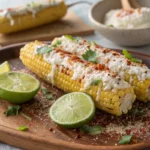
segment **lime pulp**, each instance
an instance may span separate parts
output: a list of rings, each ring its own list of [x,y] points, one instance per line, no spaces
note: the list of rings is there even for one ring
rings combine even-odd
[[[40,85],[39,81],[32,76],[31,75],[20,72],[17,72],[13,71],[11,72],[0,74],[0,98],[1,98],[8,101],[12,103],[16,103],[17,104],[25,102],[31,99],[35,96],[38,91],[40,87]]]
[[[56,124],[69,128],[76,128],[81,126],[87,123],[94,117],[95,111],[95,106],[93,101],[91,97],[88,95],[84,93],[80,92],[74,92],[65,95],[59,98],[51,107],[49,113],[51,118]]]

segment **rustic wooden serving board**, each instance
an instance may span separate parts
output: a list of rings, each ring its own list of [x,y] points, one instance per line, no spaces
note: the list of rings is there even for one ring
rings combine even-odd
[[[23,42],[34,40],[51,40],[55,37],[65,34],[78,35],[78,36],[85,35],[89,35],[94,33],[93,29],[82,21],[76,14],[71,11],[68,11],[68,12],[64,18],[62,20],[58,21],[48,24],[40,26],[35,28],[22,31],[19,32],[6,35],[0,34],[0,45],[6,45],[14,43]]]
[[[32,122],[28,120],[19,114],[18,116],[12,116],[6,117],[3,113],[7,108],[10,104],[0,99],[0,141],[21,148],[31,150],[139,150],[147,148],[150,148],[150,143],[148,142],[144,143],[140,141],[141,142],[134,143],[127,145],[115,146],[117,139],[110,137],[109,139],[107,135],[101,134],[98,136],[98,140],[94,140],[95,136],[82,135],[79,134],[79,130],[64,129],[54,124],[48,116],[48,112],[49,108],[53,102],[46,99],[40,91],[39,91],[35,98],[29,102],[21,105],[21,111],[32,118]],[[19,55],[19,49],[25,44],[15,44],[17,45],[4,47],[3,49],[0,49],[0,63],[6,60],[8,60],[13,70],[17,70],[29,73],[32,73],[28,69],[24,67],[18,57]],[[43,81],[37,77],[41,81],[41,85],[48,88],[49,90],[53,92],[55,99],[64,94],[61,90],[60,90]],[[150,56],[140,54],[133,52],[134,56],[135,56],[141,59],[150,66],[149,60]],[[100,118],[105,116],[105,120],[110,120],[112,116],[104,112],[98,111],[96,115],[97,119],[99,116]],[[29,126],[29,130],[25,132],[16,130],[18,127],[24,125]],[[121,117],[119,121],[122,121]],[[80,135],[80,139],[78,136]],[[107,139],[107,143],[105,142]],[[105,123],[105,121],[102,122]],[[140,119],[142,118],[137,118]]]

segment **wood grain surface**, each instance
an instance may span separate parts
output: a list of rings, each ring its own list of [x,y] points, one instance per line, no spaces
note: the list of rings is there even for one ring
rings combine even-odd
[[[89,35],[94,33],[93,29],[82,21],[76,14],[71,11],[68,11],[65,17],[61,20],[48,24],[37,27],[32,29],[21,31],[16,33],[8,34],[9,35],[0,34],[0,45],[4,46],[5,45],[21,42],[23,42],[35,40],[51,40],[55,37],[65,34],[78,35],[78,36],[85,35]]]
[[[20,115],[7,117],[2,113],[6,110],[8,105],[12,105],[0,99],[0,141],[21,148],[29,150],[87,150],[139,150],[147,148],[150,148],[150,143],[142,143],[144,142],[134,144],[126,145],[114,146],[116,141],[111,137],[107,144],[104,142],[107,137],[104,135],[100,135],[99,140],[94,142],[93,136],[82,136],[80,139],[76,138],[78,134],[77,130],[64,129],[58,126],[52,122],[48,115],[49,108],[53,102],[45,99],[40,90],[34,99],[26,103],[21,105],[21,111],[32,118],[32,121],[27,120],[27,119]],[[7,46],[0,50],[0,56],[0,63],[6,60],[8,60],[13,70],[17,70],[25,72],[32,74],[28,69],[24,67],[18,57],[19,55],[19,49],[25,44],[17,44],[14,46]],[[48,84],[37,77],[41,81],[41,85],[48,88],[49,90],[53,92],[55,99],[59,97],[64,94],[62,91]],[[141,59],[150,66],[149,60],[150,56],[134,52],[132,54]],[[18,127],[24,125],[29,126],[29,130],[25,132],[16,130]],[[109,116],[107,113],[101,112],[100,115]]]

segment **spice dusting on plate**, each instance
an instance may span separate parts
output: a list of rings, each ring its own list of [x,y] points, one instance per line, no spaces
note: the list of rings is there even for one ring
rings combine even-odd
[[[27,103],[21,105],[21,110],[27,115],[33,118],[31,122],[29,122],[30,129],[35,128],[34,132],[38,132],[41,129],[39,125],[35,125],[34,123],[39,121],[49,134],[54,134],[58,137],[62,137],[67,139],[64,139],[74,143],[81,143],[86,144],[87,142],[92,145],[112,145],[117,146],[123,135],[133,135],[133,137],[131,141],[131,144],[141,142],[149,142],[150,138],[150,109],[144,103],[136,101],[134,104],[134,114],[132,110],[126,115],[122,115],[121,117],[117,117],[100,110],[96,110],[96,114],[94,118],[94,119],[87,125],[92,127],[95,126],[99,126],[103,127],[103,131],[98,134],[94,135],[89,135],[85,133],[81,133],[79,129],[67,129],[63,128],[51,123],[51,121],[48,115],[48,111],[50,106],[52,105],[54,101],[48,100],[41,90],[40,90],[34,99],[34,100]],[[63,95],[63,92],[59,90],[55,87],[53,87],[49,84],[48,86],[44,81],[39,79],[38,77],[27,70],[22,70],[22,71],[33,75],[38,79],[40,80],[42,86],[50,90],[54,97],[56,99],[62,95]],[[135,115],[140,113],[136,111],[140,111],[143,110],[147,112],[140,114],[142,115]],[[4,105],[2,100],[0,104],[0,105]]]
[[[137,101],[134,104],[133,108],[130,110],[128,114],[117,117],[100,110],[97,109],[96,112],[94,119],[87,125],[92,126],[101,126],[103,127],[103,131],[98,134],[94,135],[89,135],[85,133],[81,133],[79,129],[68,129],[62,128],[56,125],[51,132],[56,133],[58,131],[68,136],[68,140],[75,141],[80,143],[84,143],[88,140],[89,144],[96,145],[115,145],[117,146],[119,141],[123,135],[134,135],[130,143],[147,142],[150,140],[150,110],[147,106],[147,104]],[[49,125],[50,119],[48,115],[48,111],[50,106],[52,105],[54,101],[52,101],[48,100],[41,90],[40,90],[33,103],[31,104],[22,104],[24,105],[23,110],[25,109],[27,113],[32,113],[33,116],[43,122],[44,126],[49,130],[52,128]],[[48,89],[53,93],[54,99],[56,99],[62,95],[63,95],[63,92],[62,92],[55,87],[54,87],[50,85],[47,86],[46,82],[40,80],[42,86]],[[29,71],[25,71],[27,74],[27,72],[31,74],[31,72]],[[34,75],[33,72],[32,75]],[[38,78],[36,75],[35,76]],[[143,112],[145,113],[140,113]]]

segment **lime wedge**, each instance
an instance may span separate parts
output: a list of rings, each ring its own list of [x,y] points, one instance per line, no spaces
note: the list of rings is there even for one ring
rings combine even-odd
[[[0,74],[3,73],[11,71],[10,70],[10,66],[8,62],[6,61],[0,65]]]
[[[80,92],[74,92],[65,95],[59,98],[51,107],[49,113],[52,120],[57,124],[63,126],[67,128],[76,128],[81,126],[89,122],[93,117],[95,113],[95,106],[93,101],[91,97],[88,95],[84,93]]]
[[[13,103],[17,104],[25,102],[31,99],[35,96],[39,89],[40,85],[39,81],[32,76],[21,72],[10,72],[6,73],[0,74],[0,98],[1,98],[10,102]]]

